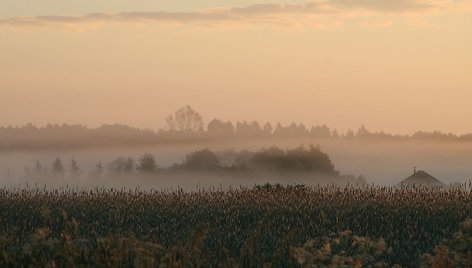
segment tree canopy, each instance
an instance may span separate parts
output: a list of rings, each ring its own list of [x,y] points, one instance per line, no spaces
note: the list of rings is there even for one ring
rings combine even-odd
[[[187,106],[180,108],[172,114],[167,117],[166,121],[170,130],[188,132],[199,132],[203,131],[203,120],[202,116],[188,105]]]

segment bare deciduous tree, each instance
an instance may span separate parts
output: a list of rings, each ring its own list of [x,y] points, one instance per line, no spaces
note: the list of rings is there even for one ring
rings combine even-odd
[[[190,132],[199,132],[203,130],[203,121],[202,116],[188,105],[181,108],[168,117],[166,121],[170,130]]]

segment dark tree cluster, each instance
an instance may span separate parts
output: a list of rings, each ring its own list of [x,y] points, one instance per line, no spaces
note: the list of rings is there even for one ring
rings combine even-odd
[[[312,146],[308,149],[301,147],[284,151],[276,147],[272,147],[261,151],[254,154],[253,161],[253,166],[261,168],[286,172],[310,172],[334,175],[338,175],[332,162],[327,154],[323,152],[318,148]]]
[[[158,166],[153,155],[146,153],[137,160],[131,157],[118,157],[105,165],[100,162],[97,163],[94,170],[88,172],[87,176],[93,178],[97,178],[105,176],[115,177],[135,175],[136,174],[151,174],[158,171]],[[67,178],[70,179],[77,179],[85,174],[80,165],[75,159],[71,159],[68,165],[64,166],[62,158],[57,157],[52,163],[50,167],[45,166],[39,161],[36,162],[33,168],[25,167],[25,178],[30,179],[54,180]]]
[[[130,157],[118,157],[105,165],[100,162],[96,164],[95,169],[87,173],[90,178],[105,177],[131,177],[137,174],[146,175],[166,176],[181,172],[199,173],[238,176],[260,175],[293,174],[319,175],[335,177],[340,176],[327,154],[321,151],[318,147],[310,146],[284,150],[277,147],[272,147],[254,152],[248,151],[212,151],[208,149],[203,149],[187,154],[181,163],[176,163],[168,167],[159,167],[158,162],[152,154],[146,153],[137,159]],[[52,163],[50,168],[44,166],[37,160],[33,168],[26,168],[26,178],[67,178],[74,179],[86,174],[75,159],[71,159],[68,165],[64,166],[63,161],[57,157]]]

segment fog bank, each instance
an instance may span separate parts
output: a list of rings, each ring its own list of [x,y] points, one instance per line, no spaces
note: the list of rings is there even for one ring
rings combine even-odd
[[[368,182],[383,185],[394,185],[413,173],[413,167],[424,170],[438,178],[447,184],[455,182],[465,182],[472,178],[472,168],[470,168],[470,159],[472,159],[472,144],[458,142],[432,141],[367,141],[305,140],[286,139],[288,140],[271,140],[241,143],[231,143],[225,142],[206,144],[194,144],[174,146],[134,147],[71,150],[37,151],[18,151],[0,152],[0,164],[1,186],[15,186],[26,183],[23,176],[25,168],[32,169],[36,161],[40,161],[44,166],[49,166],[58,157],[62,159],[67,169],[71,159],[75,159],[85,173],[94,170],[97,162],[108,163],[120,156],[137,159],[145,152],[152,154],[160,167],[168,167],[175,163],[181,163],[188,153],[206,148],[219,152],[230,150],[257,150],[275,145],[281,148],[293,148],[303,145],[307,146],[311,144],[319,145],[322,151],[328,154],[336,169],[342,174],[363,175]],[[300,184],[316,185],[319,181],[306,177],[302,178],[295,176],[279,179],[267,176],[259,177],[236,178],[226,177],[221,175],[188,173],[184,175],[167,178],[118,178],[99,180],[84,177],[77,180],[67,179],[63,181],[48,181],[49,185],[71,185],[83,187],[99,187],[164,188],[180,188],[191,189],[199,187],[228,187],[251,186],[264,183]],[[29,181],[30,185],[37,182]]]

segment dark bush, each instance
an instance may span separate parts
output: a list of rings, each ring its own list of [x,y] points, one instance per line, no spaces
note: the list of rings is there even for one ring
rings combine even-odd
[[[319,174],[334,175],[338,174],[334,168],[334,166],[327,154],[322,152],[318,147],[310,146],[308,150],[303,147],[284,151],[276,147],[273,147],[256,152],[253,157],[252,164],[254,168],[286,172],[310,172]]]

